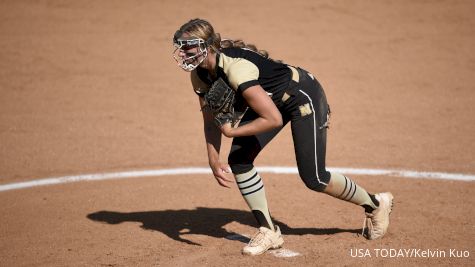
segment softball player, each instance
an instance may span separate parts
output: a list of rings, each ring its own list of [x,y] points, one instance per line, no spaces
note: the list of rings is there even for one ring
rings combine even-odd
[[[254,255],[262,254],[269,249],[281,247],[284,242],[279,227],[273,224],[269,211],[263,183],[253,164],[256,157],[284,126],[290,122],[299,175],[308,188],[362,206],[366,214],[364,236],[370,239],[381,238],[387,231],[393,198],[391,193],[370,194],[350,179],[342,174],[327,171],[325,164],[327,127],[330,111],[323,88],[312,74],[300,68],[292,66],[270,59],[265,51],[258,51],[255,46],[245,44],[241,41],[222,40],[209,22],[201,19],[193,19],[183,25],[175,34],[173,40],[175,48],[174,56],[179,66],[190,73],[193,89],[198,96],[203,112],[204,130],[208,154],[209,164],[217,181],[221,186],[228,187],[233,181],[226,176],[231,170],[243,197],[252,211],[260,226],[258,231],[243,249],[243,254]],[[205,109],[204,97],[211,84],[221,77],[228,85],[236,91],[238,102],[245,103],[248,107],[237,128],[228,123],[219,127],[214,124],[212,114]],[[222,135],[233,139],[232,145],[227,164],[220,162],[219,158]]]

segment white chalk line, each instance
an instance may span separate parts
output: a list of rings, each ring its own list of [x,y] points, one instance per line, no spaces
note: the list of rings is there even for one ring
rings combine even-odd
[[[152,177],[174,175],[199,174],[211,174],[210,168],[196,167],[189,167],[187,168],[182,168],[151,170],[105,173],[78,175],[39,179],[23,182],[0,185],[0,191],[6,191],[33,187],[69,183],[83,181],[89,181],[148,177]],[[331,172],[337,172],[352,175],[390,176],[423,179],[438,179],[462,181],[475,181],[475,175],[467,174],[432,172],[425,172],[406,170],[365,169],[349,168],[327,168]],[[262,167],[257,167],[258,171],[262,173],[291,174],[298,174],[297,168],[293,167],[278,167],[264,166]],[[282,248],[277,250],[273,250],[269,252],[276,257],[293,257],[301,255],[300,253],[287,249]],[[238,235],[226,237],[230,239],[248,238],[244,236]]]
[[[119,179],[162,176],[175,175],[200,174],[211,174],[211,169],[202,167],[186,167],[182,168],[164,169],[135,171],[104,173],[67,176],[40,179],[23,182],[0,185],[0,192],[33,187],[85,181]],[[337,172],[350,175],[389,176],[422,179],[437,179],[461,181],[475,181],[475,175],[471,174],[450,173],[436,172],[425,172],[409,170],[368,169],[348,168],[326,168],[331,172]],[[293,167],[281,167],[263,166],[256,168],[262,173],[291,174],[298,174],[297,168]]]

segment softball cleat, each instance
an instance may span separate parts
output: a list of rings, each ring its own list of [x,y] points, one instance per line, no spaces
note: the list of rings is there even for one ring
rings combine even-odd
[[[275,225],[275,232],[265,227],[260,227],[258,232],[254,235],[248,244],[243,248],[242,253],[246,255],[259,255],[265,253],[267,250],[280,248],[284,242],[282,237],[281,232],[279,227]]]
[[[389,192],[381,193],[374,195],[379,202],[379,206],[374,210],[370,213],[366,213],[366,217],[365,222],[363,229],[363,234],[367,239],[372,240],[382,238],[386,234],[389,224],[389,217],[392,210],[393,200],[393,195]],[[367,230],[365,233],[365,229]]]

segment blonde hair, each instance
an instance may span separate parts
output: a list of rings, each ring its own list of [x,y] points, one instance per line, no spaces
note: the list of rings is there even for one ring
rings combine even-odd
[[[183,33],[187,33],[191,36],[203,39],[212,49],[218,52],[225,48],[233,47],[240,48],[245,48],[253,51],[257,53],[266,58],[270,58],[268,52],[264,50],[259,50],[255,45],[251,44],[247,44],[242,40],[237,40],[223,39],[222,41],[220,34],[215,32],[213,27],[208,21],[201,19],[197,18],[193,19],[182,25],[175,35],[175,38],[179,38]]]
[[[266,58],[269,58],[269,55],[267,51],[265,50],[260,50],[253,44],[246,44],[243,40],[237,39],[239,40],[232,40],[226,39],[221,41],[221,48],[235,47],[240,48],[245,48],[253,51],[256,52],[262,56]]]

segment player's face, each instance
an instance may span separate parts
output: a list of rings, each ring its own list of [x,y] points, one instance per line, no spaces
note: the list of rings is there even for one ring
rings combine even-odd
[[[189,64],[197,62],[200,57],[201,56],[197,56],[197,55],[199,51],[199,47],[197,46],[185,46],[181,48],[180,47],[178,54],[179,57],[185,62]]]
[[[185,32],[181,37],[177,38],[175,44],[175,48],[174,56],[180,67],[181,67],[185,70],[190,71],[194,69],[199,65],[202,64],[207,55],[207,50],[202,39],[190,36]]]

